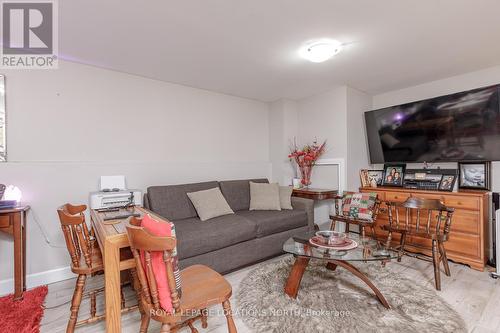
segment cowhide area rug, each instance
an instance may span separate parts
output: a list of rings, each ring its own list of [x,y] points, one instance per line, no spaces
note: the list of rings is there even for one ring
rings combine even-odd
[[[297,299],[293,299],[284,294],[284,286],[293,262],[293,256],[279,261],[270,263],[257,268],[249,273],[242,281],[237,296],[237,304],[240,315],[248,326],[257,332],[417,332],[466,332],[466,324],[457,312],[452,309],[431,287],[426,287],[389,269],[390,262],[385,268],[379,263],[353,263],[366,274],[382,293],[391,305],[391,310],[385,309],[378,301],[371,290],[355,276],[340,267],[333,271],[327,270],[319,260],[311,260],[302,279]]]

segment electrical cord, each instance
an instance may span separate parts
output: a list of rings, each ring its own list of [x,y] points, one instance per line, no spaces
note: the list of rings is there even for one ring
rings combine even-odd
[[[29,211],[30,214],[40,230],[44,238],[44,240],[50,247],[57,248],[66,248],[66,245],[53,244],[48,236],[47,232],[39,221],[38,217],[32,207]]]
[[[40,230],[45,242],[51,247],[54,248],[66,248],[66,245],[63,245],[53,244],[48,235],[45,229],[41,223],[40,222],[37,215],[33,209],[31,208],[29,212]],[[70,303],[71,303],[72,299],[69,299],[69,300],[54,306],[49,306],[43,307],[46,309],[54,309]],[[128,203],[121,208],[127,208],[132,207],[134,199],[134,195],[132,191],[131,194],[131,198],[130,198]]]

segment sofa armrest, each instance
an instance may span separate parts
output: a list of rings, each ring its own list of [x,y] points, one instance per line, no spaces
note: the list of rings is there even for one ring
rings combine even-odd
[[[143,204],[144,208],[148,209],[149,210],[151,209],[150,206],[149,198],[147,193],[146,192],[143,196]]]
[[[301,210],[305,210],[307,214],[308,220],[308,224],[310,231],[314,231],[315,229],[314,218],[314,201],[310,199],[295,197],[291,197],[291,201],[293,209]]]

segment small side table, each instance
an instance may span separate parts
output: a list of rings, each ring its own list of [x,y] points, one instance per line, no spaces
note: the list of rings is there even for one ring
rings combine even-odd
[[[0,209],[0,231],[13,236],[14,240],[14,300],[19,300],[23,298],[23,293],[26,289],[26,219],[27,211],[31,208],[26,205],[21,205],[13,208]]]
[[[332,200],[336,199],[338,196],[338,190],[328,189],[310,188],[306,187],[308,188],[293,189],[292,196],[309,199],[311,199],[315,201]],[[319,226],[315,223],[315,229],[319,231]]]
[[[337,190],[330,189],[308,188],[302,188],[298,189],[293,189],[292,196],[310,199],[317,201],[325,200],[334,199],[336,198],[338,194]]]

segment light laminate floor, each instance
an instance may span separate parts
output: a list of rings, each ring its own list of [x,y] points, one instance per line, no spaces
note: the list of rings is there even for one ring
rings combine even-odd
[[[449,262],[452,276],[448,277],[442,274],[442,290],[439,294],[454,308],[460,313],[468,325],[469,332],[478,333],[487,333],[500,332],[500,279],[496,280],[489,277],[489,273],[475,271],[466,266]],[[64,332],[69,315],[69,303],[74,287],[75,280],[71,279],[50,285],[46,303],[47,308],[42,323],[41,332],[53,333]],[[433,285],[433,269],[431,263],[408,257],[404,257],[401,263],[393,262],[389,263],[388,267],[424,284]],[[221,315],[208,318],[208,329],[203,329],[197,324],[199,332],[208,332],[212,333],[227,332],[225,317]],[[139,332],[140,314],[136,311],[122,316],[122,332]],[[233,294],[235,294],[242,280],[254,266],[226,275],[226,277],[233,287]],[[87,325],[75,331],[79,332],[105,332],[104,322],[99,322],[92,325]],[[247,327],[239,316],[235,316],[235,321],[239,333],[253,332],[251,328]],[[160,326],[152,320],[149,332],[159,332]],[[83,315],[88,315],[88,300],[82,303],[81,311]],[[126,296],[127,300],[133,304],[135,296],[132,291],[127,291]],[[95,285],[102,284],[102,276],[94,278],[91,283]],[[102,296],[98,299],[98,312],[102,310],[104,300]],[[232,302],[233,310],[237,306],[233,296]],[[183,329],[180,333],[189,333],[190,329]],[[279,257],[271,260],[279,260]]]

